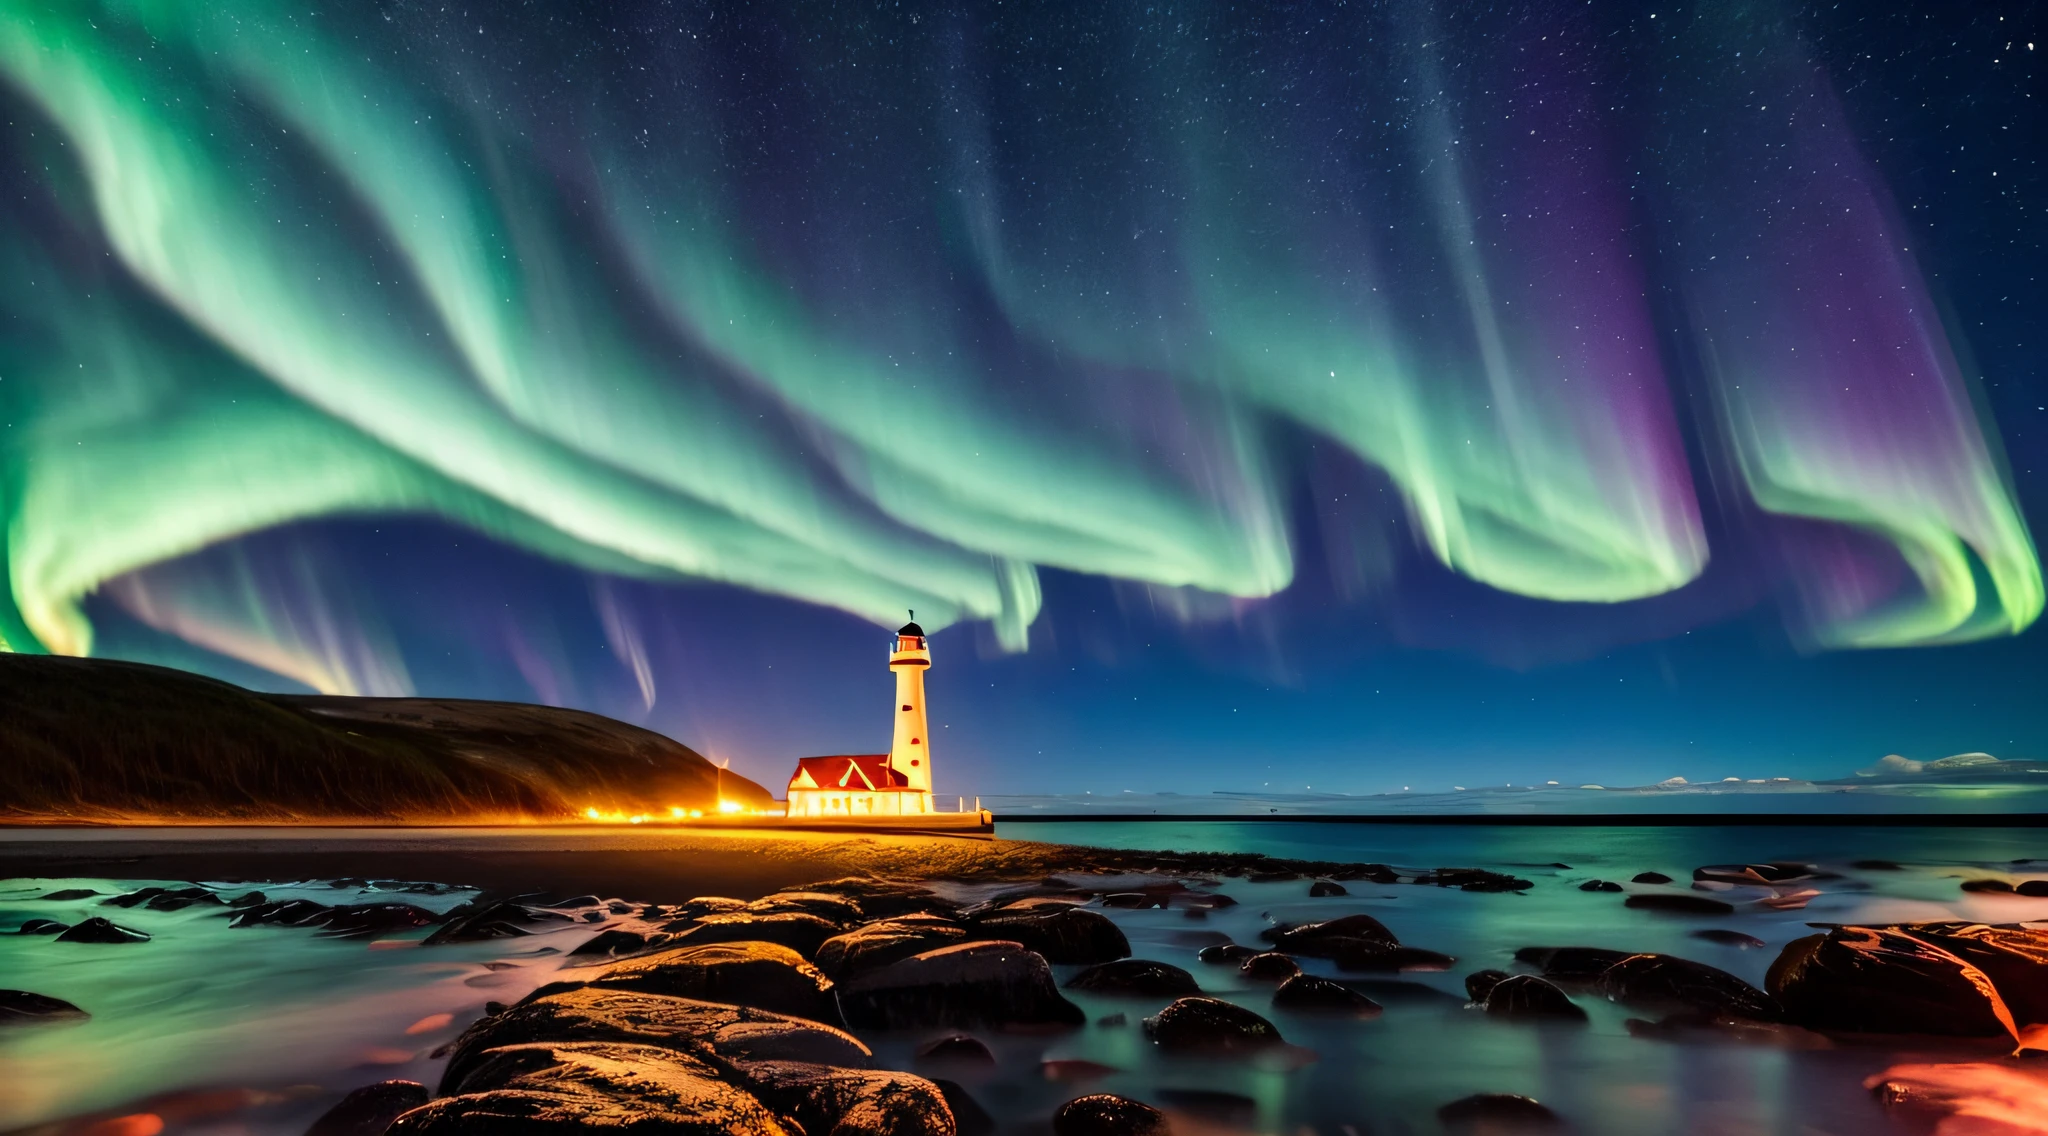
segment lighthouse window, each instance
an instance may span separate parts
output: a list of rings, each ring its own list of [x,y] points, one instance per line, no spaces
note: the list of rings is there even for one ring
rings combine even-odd
[[[912,706],[908,704],[904,704],[901,708],[903,711],[907,712],[912,710]]]
[[[913,767],[917,767],[920,763],[918,759],[912,759],[910,763]]]
[[[920,739],[915,737],[910,740],[910,744],[916,745],[920,743]]]

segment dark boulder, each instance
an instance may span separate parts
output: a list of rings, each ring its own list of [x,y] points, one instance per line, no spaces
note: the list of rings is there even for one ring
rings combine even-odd
[[[102,894],[94,890],[83,888],[72,888],[50,892],[35,898],[42,901],[63,902],[75,901],[93,897]]]
[[[1631,883],[1656,885],[1669,884],[1673,882],[1672,877],[1656,871],[1646,871],[1637,874],[1631,878]]]
[[[768,1062],[745,1065],[740,1071],[741,1084],[799,1131],[837,1136],[955,1136],[955,1120],[943,1093],[933,1082],[906,1072],[838,1068],[830,1065],[790,1062]]]
[[[159,886],[149,886],[132,892],[115,895],[101,901],[100,906],[113,906],[126,909],[138,906],[159,895],[168,894],[170,889]]]
[[[1161,1111],[1136,1100],[1110,1094],[1093,1094],[1069,1100],[1055,1112],[1052,1124],[1054,1136],[1166,1136],[1170,1131],[1166,1117]]]
[[[590,987],[641,992],[749,1007],[833,1025],[841,1023],[831,980],[792,949],[769,942],[746,941],[683,946],[613,963],[580,980]]]
[[[735,912],[705,916],[678,937],[678,942],[690,945],[746,941],[768,942],[785,946],[808,958],[817,953],[822,944],[840,932],[839,925],[815,915],[797,912],[756,913]]]
[[[1986,893],[2003,894],[2012,893],[2016,890],[2010,882],[1994,878],[1965,880],[1960,886],[1961,890],[1968,893]]]
[[[334,907],[321,925],[320,935],[330,937],[364,938],[427,926],[439,922],[440,916],[413,905],[401,903],[372,903]]]
[[[888,918],[916,913],[929,913],[950,916],[958,914],[959,905],[920,884],[863,877],[849,877],[805,885],[802,892],[836,894],[855,900],[867,918]]]
[[[1169,906],[1169,900],[1165,895],[1143,892],[1110,893],[1102,897],[1102,905],[1106,908],[1131,910],[1164,908]]]
[[[1504,978],[1491,986],[1481,1004],[1488,1015],[1514,1019],[1542,1019],[1566,1021],[1585,1021],[1587,1016],[1584,1010],[1575,1004],[1563,990],[1543,978],[1531,975],[1512,975]]]
[[[261,891],[252,891],[243,894],[228,902],[227,906],[232,909],[242,909],[258,906],[268,902],[267,897]]]
[[[1604,880],[1595,879],[1587,881],[1579,885],[1579,890],[1587,892],[1620,892],[1624,890],[1620,884]]]
[[[56,941],[71,943],[114,944],[148,942],[151,936],[147,933],[118,925],[103,917],[92,917],[56,935]]]
[[[1362,1017],[1377,1017],[1384,1008],[1371,998],[1336,981],[1307,974],[1297,974],[1282,982],[1275,991],[1272,1001],[1274,1007],[1291,1011],[1340,1014]]]
[[[535,926],[574,923],[572,917],[561,912],[542,908],[531,908],[515,902],[506,901],[491,904],[476,910],[450,912],[451,918],[422,942],[429,946],[450,943],[473,942],[524,936],[531,933],[528,928]]]
[[[196,887],[152,896],[144,905],[148,910],[165,911],[178,911],[195,905],[206,906],[225,906],[224,901],[211,891]]]
[[[842,895],[808,891],[784,891],[763,897],[748,904],[746,910],[762,914],[791,912],[815,915],[841,927],[849,926],[859,922],[865,917],[860,902]]]
[[[1633,952],[1587,947],[1524,947],[1515,952],[1516,960],[1539,968],[1545,978],[1560,984],[1573,985],[1594,982],[1609,966],[1631,956]]]
[[[629,1136],[789,1136],[798,1133],[753,1095],[726,1082],[717,1068],[680,1051],[652,1046],[601,1042],[543,1042],[498,1048],[482,1055],[472,1071],[470,1091],[437,1099],[398,1117],[387,1130],[390,1136],[566,1136],[598,1130]]]
[[[1143,1022],[1145,1031],[1163,1050],[1188,1052],[1224,1052],[1259,1049],[1281,1044],[1283,1040],[1277,1028],[1260,1015],[1231,1003],[1208,997],[1194,996],[1180,998]]]
[[[1278,926],[1261,931],[1261,937],[1273,943],[1276,948],[1299,956],[1337,959],[1344,957],[1364,958],[1384,953],[1400,944],[1392,932],[1370,915],[1356,914],[1330,920],[1294,926]]]
[[[1988,975],[1950,952],[1901,932],[1885,928],[1845,927],[1788,943],[1770,969],[1766,986],[1793,1022],[1815,1030],[1881,1034],[1918,1034],[1978,1037],[2011,1036],[2016,1032],[2012,1016]]]
[[[1712,881],[1748,885],[1768,885],[1814,879],[1819,875],[1813,865],[1779,862],[1773,863],[1704,866],[1695,870],[1692,877],[1696,881]]]
[[[819,968],[837,981],[844,981],[909,957],[963,941],[967,938],[967,931],[954,923],[932,916],[914,915],[870,923],[826,940],[816,952],[815,961]]]
[[[1696,938],[1721,945],[1749,949],[1761,948],[1767,945],[1764,940],[1742,932],[1723,929],[1704,929],[1690,932],[1690,937]]]
[[[1521,891],[1534,887],[1532,881],[1506,874],[1478,868],[1440,868],[1417,881],[1443,887],[1455,887],[1466,892],[1497,893]]]
[[[1508,973],[1495,969],[1483,969],[1467,976],[1464,981],[1464,987],[1471,1002],[1477,1004],[1483,1004],[1486,1000],[1488,992],[1497,984],[1509,977]]]
[[[2048,897],[2048,879],[2034,879],[2021,882],[2015,886],[2015,893],[2022,896],[2037,898]]]
[[[1349,891],[1341,884],[1327,880],[1318,880],[1311,884],[1308,895],[1312,898],[1338,897],[1349,896]]]
[[[1733,913],[1734,907],[1729,903],[1703,896],[1687,894],[1647,893],[1629,896],[1625,901],[1627,908],[1691,915],[1725,915]]]
[[[2048,931],[2016,927],[1997,927],[1978,924],[1938,923],[1903,926],[1898,930],[1956,956],[1981,971],[1990,979],[2017,1025],[2048,1024]]]
[[[1606,999],[1635,1007],[1709,1014],[1774,1022],[1784,1015],[1776,999],[1726,971],[1675,956],[1647,953],[1628,957],[1607,968],[1598,979],[1597,990]]]
[[[1191,974],[1183,969],[1163,963],[1140,959],[1122,959],[1089,967],[1076,975],[1065,984],[1067,988],[1101,994],[1172,997],[1200,993],[1199,985]]]
[[[1301,967],[1290,955],[1276,951],[1257,954],[1245,959],[1239,967],[1241,975],[1254,981],[1284,981],[1301,973]]]
[[[538,1042],[611,1042],[668,1047],[726,1064],[747,1061],[797,1061],[863,1068],[873,1062],[868,1047],[843,1031],[816,1022],[749,1008],[637,992],[586,987],[540,996],[473,1023],[452,1044],[440,1088],[442,1095],[476,1091],[466,1078],[489,1050]]]
[[[1258,948],[1232,943],[1221,943],[1203,947],[1197,954],[1198,961],[1210,965],[1238,965],[1250,958],[1263,953]]]
[[[599,933],[568,953],[568,959],[607,959],[622,958],[643,952],[649,945],[647,935],[637,932],[614,928]]]
[[[1447,1104],[1436,1111],[1446,1132],[1458,1136],[1505,1136],[1509,1134],[1560,1132],[1566,1129],[1565,1123],[1555,1112],[1531,1098],[1512,1094],[1475,1094]]]
[[[945,947],[908,958],[850,980],[838,988],[840,1006],[848,1022],[861,1029],[903,1029],[1056,1026],[1077,1026],[1086,1022],[1084,1013],[1060,994],[1044,957],[1012,942],[972,942]]]
[[[986,1044],[977,1038],[964,1034],[951,1034],[927,1042],[917,1047],[915,1054],[917,1061],[938,1064],[958,1064],[993,1067],[996,1063],[996,1057]]]
[[[69,925],[49,919],[36,918],[25,921],[16,930],[15,934],[35,936],[61,934]]]
[[[427,1104],[429,1092],[421,1083],[404,1080],[388,1080],[355,1089],[315,1121],[307,1130],[305,1136],[381,1136],[399,1115]]]
[[[692,898],[667,910],[669,916],[682,919],[697,919],[708,915],[744,912],[748,909],[748,901],[728,897],[705,896]]]
[[[1115,924],[1099,912],[1070,908],[1041,914],[1016,914],[1000,912],[979,919],[976,923],[976,938],[1018,942],[1056,964],[1093,964],[1128,957],[1131,953],[1127,938]]]
[[[50,1021],[79,1020],[90,1016],[86,1012],[70,1002],[48,996],[20,990],[0,989],[0,1026]]]

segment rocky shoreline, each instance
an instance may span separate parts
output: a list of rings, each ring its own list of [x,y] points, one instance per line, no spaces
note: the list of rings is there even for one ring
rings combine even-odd
[[[1261,857],[1027,846],[981,860],[976,900],[945,894],[942,881],[847,875],[750,898],[701,896],[674,902],[488,894],[440,914],[404,897],[446,894],[449,885],[344,878],[333,884],[393,893],[381,902],[333,904],[265,897],[260,886],[153,886],[103,898],[59,889],[44,900],[92,900],[109,912],[76,923],[28,919],[15,933],[147,950],[148,935],[120,925],[120,911],[212,908],[233,927],[283,926],[330,938],[418,937],[422,946],[507,940],[589,926],[552,980],[512,1004],[496,1003],[434,1055],[446,1061],[437,1085],[385,1080],[358,1088],[307,1129],[308,1136],[560,1133],[591,1130],[759,1136],[971,1136],[996,1132],[999,1117],[949,1072],[995,1064],[988,1038],[1077,1030],[1089,1017],[1068,992],[1115,995],[1142,1009],[1143,1039],[1169,1058],[1314,1062],[1245,997],[1210,997],[1194,970],[1133,955],[1115,911],[1178,912],[1194,926],[1235,903],[1228,881],[1300,884],[1304,896],[1341,901],[1351,881],[1513,894],[1532,882],[1486,869],[1412,869]],[[1463,977],[1470,1011],[1505,1021],[1584,1023],[1589,999],[1627,1007],[1629,1033],[1647,1041],[1701,1038],[1803,1049],[1903,1038],[1995,1058],[2048,1046],[2048,930],[1951,921],[1824,927],[1783,947],[1761,988],[1719,968],[1675,955],[1535,944],[1516,952],[1513,970],[1475,969]],[[1206,932],[1195,970],[1230,967],[1281,1012],[1369,1022],[1383,1010],[1356,976],[1452,970],[1460,960],[1401,939],[1374,915],[1357,912],[1302,923],[1270,922],[1253,944]],[[1117,1094],[1075,1092],[1052,1116],[1054,1136],[1168,1133],[1185,1114]],[[1566,1130],[1571,1119],[1528,1097],[1489,1092],[1442,1103],[1437,1119],[1450,1132]],[[1700,899],[1748,887],[1767,900],[1797,894],[1812,876],[1797,865],[1709,865],[1694,872]],[[1869,1084],[1880,1101],[1901,1113],[1953,1111],[1939,1078],[1902,1073]],[[33,992],[0,990],[0,1027],[76,1019],[91,1010]],[[905,1033],[921,1037],[910,1069],[885,1068],[871,1041]]]

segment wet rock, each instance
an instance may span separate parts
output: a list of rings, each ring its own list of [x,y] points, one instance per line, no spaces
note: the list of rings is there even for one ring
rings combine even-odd
[[[1625,902],[1627,908],[1690,915],[1724,915],[1734,913],[1733,904],[1703,896],[1682,894],[1647,893],[1629,896]]]
[[[1768,885],[1816,878],[1818,874],[1813,865],[1782,862],[1757,864],[1704,866],[1693,871],[1693,879],[1697,881],[1713,881],[1752,885]]]
[[[931,1081],[940,1091],[953,1115],[957,1136],[990,1136],[997,1131],[996,1121],[968,1092],[964,1087],[953,1081],[935,1078]]]
[[[150,941],[151,936],[147,933],[118,925],[103,917],[92,917],[56,935],[57,942],[104,944],[137,943]]]
[[[1088,967],[1066,983],[1067,988],[1102,994],[1169,997],[1200,993],[1199,987],[1193,976],[1183,969],[1163,963],[1139,959],[1123,959]]]
[[[1335,919],[1295,926],[1280,926],[1261,931],[1261,937],[1273,943],[1276,948],[1298,956],[1338,959],[1345,956],[1369,957],[1399,945],[1398,940],[1384,925],[1370,915],[1356,914]]]
[[[806,885],[801,891],[841,895],[856,900],[867,918],[887,918],[918,913],[931,913],[950,917],[958,914],[959,905],[920,884],[863,877],[849,877]]]
[[[919,1046],[915,1051],[916,1059],[922,1062],[967,1064],[993,1067],[997,1060],[987,1045],[978,1039],[966,1034],[952,1034],[929,1041]]]
[[[333,909],[325,905],[302,899],[262,903],[237,910],[229,918],[229,926],[237,928],[261,925],[297,926],[316,926],[325,922]]]
[[[1086,903],[1095,897],[1095,892],[1062,882],[1004,890],[964,909],[960,914],[964,919],[975,920],[1006,911],[1027,911],[1039,907],[1054,909]]]
[[[1249,883],[1267,883],[1286,882],[1301,879],[1300,873],[1289,870],[1272,870],[1249,873],[1246,878]]]
[[[1447,1133],[1463,1136],[1505,1136],[1512,1133],[1562,1132],[1566,1127],[1562,1119],[1552,1110],[1529,1097],[1510,1094],[1475,1094],[1447,1104],[1437,1110],[1437,1114]]]
[[[1203,947],[1197,954],[1198,961],[1211,965],[1238,965],[1250,958],[1263,953],[1258,948],[1232,943],[1222,943]]]
[[[86,1012],[68,1001],[26,991],[7,989],[0,989],[0,1026],[60,1020],[81,1020],[89,1016]]]
[[[1425,971],[1440,971],[1448,969],[1457,962],[1457,958],[1442,953],[1408,946],[1383,947],[1376,944],[1365,944],[1347,953],[1335,955],[1334,961],[1339,970],[1350,972],[1386,972],[1410,970]]]
[[[2015,890],[2012,884],[2003,880],[1986,878],[1982,879],[1965,880],[1960,886],[1962,891],[1972,893],[2011,893]]]
[[[1282,982],[1275,991],[1272,1001],[1273,1007],[1294,1011],[1345,1014],[1361,1017],[1376,1017],[1384,1010],[1379,1003],[1359,992],[1332,980],[1305,974],[1297,974]]]
[[[590,959],[619,958],[639,953],[648,946],[647,936],[642,933],[620,929],[611,929],[599,933],[570,952],[567,957],[571,959]]]
[[[63,902],[75,901],[94,897],[102,894],[92,889],[80,888],[73,888],[54,891],[34,898],[42,901]]]
[[[2048,880],[2036,879],[2021,882],[2015,886],[2015,893],[2022,896],[2039,898],[2040,897],[2048,897]]]
[[[113,906],[126,909],[138,906],[159,895],[168,894],[169,889],[159,886],[150,886],[131,892],[113,896],[101,901],[100,906]]]
[[[638,992],[584,987],[538,997],[471,1024],[453,1043],[440,1086],[441,1095],[472,1091],[466,1078],[489,1050],[538,1042],[607,1042],[668,1047],[722,1063],[749,1061],[800,1061],[858,1068],[872,1064],[872,1053],[851,1034],[819,1023],[756,1009]]]
[[[558,910],[572,910],[600,906],[602,901],[596,895],[583,895],[555,902],[537,905],[546,908]]]
[[[1793,1022],[1816,1030],[1887,1034],[1989,1037],[2014,1034],[2013,1018],[1989,977],[1981,970],[1953,954],[1901,932],[1883,928],[1845,927],[1788,943],[1770,969],[1766,986]]]
[[[1640,884],[1649,884],[1656,885],[1669,884],[1673,882],[1672,877],[1656,871],[1645,871],[1633,876],[1630,882]]]
[[[366,879],[353,877],[345,877],[330,881],[329,886],[334,889],[341,890],[356,890],[368,887],[370,882]]]
[[[67,929],[68,925],[49,919],[36,918],[25,921],[16,930],[15,934],[35,936],[59,934]]]
[[[1443,887],[1454,887],[1467,892],[1500,893],[1526,890],[1534,886],[1532,881],[1484,869],[1468,868],[1438,868],[1425,879],[1418,879],[1417,883],[1431,883]]]
[[[845,896],[822,892],[802,891],[775,892],[747,905],[747,911],[765,914],[792,912],[814,915],[843,927],[859,923],[864,917],[862,906],[856,901]]]
[[[1481,1004],[1488,1015],[1517,1019],[1544,1019],[1568,1021],[1585,1021],[1587,1016],[1584,1010],[1571,1001],[1568,995],[1556,985],[1540,977],[1529,975],[1514,975],[1503,978],[1491,986]]]
[[[1340,897],[1349,895],[1348,890],[1341,884],[1327,880],[1316,880],[1311,886],[1308,893],[1311,898]]]
[[[174,892],[166,892],[150,897],[144,905],[148,910],[165,911],[177,911],[196,905],[224,906],[224,902],[215,894],[205,889],[195,887]]]
[[[1127,957],[1131,954],[1128,941],[1121,930],[1109,919],[1097,912],[1077,908],[1042,914],[993,914],[976,921],[976,936],[984,939],[1018,942],[1056,964],[1094,964]]]
[[[1631,1036],[1645,1039],[1696,1043],[1705,1042],[1733,1042],[1795,1050],[1833,1049],[1833,1043],[1825,1036],[1795,1025],[1779,1022],[1764,1022],[1738,1017],[1687,1012],[1668,1015],[1655,1022],[1633,1019],[1626,1020],[1625,1027]]]
[[[388,1129],[389,1136],[508,1136],[558,1132],[568,1134],[599,1130],[667,1136],[794,1136],[794,1131],[753,1095],[725,1082],[717,1068],[677,1050],[608,1042],[544,1042],[498,1048],[484,1055],[471,1071],[471,1086],[458,1095],[446,1096],[399,1116]]]
[[[1237,901],[1228,895],[1220,892],[1198,892],[1186,894],[1181,901],[1192,910],[1211,910],[1237,906]]]
[[[1704,929],[1690,932],[1691,937],[1722,945],[1748,949],[1762,948],[1767,945],[1764,940],[1742,932],[1722,929]]]
[[[1105,895],[1102,899],[1102,904],[1105,908],[1120,909],[1147,909],[1164,908],[1168,906],[1168,901],[1164,897],[1142,892],[1125,892]]]
[[[441,918],[435,914],[413,905],[400,903],[374,903],[334,907],[321,923],[320,936],[358,938],[392,933],[434,924]]]
[[[1170,1131],[1164,1112],[1138,1101],[1111,1094],[1091,1094],[1068,1101],[1055,1112],[1052,1125],[1055,1136],[1166,1136]]]
[[[860,976],[839,987],[839,1004],[848,1022],[860,1029],[966,1028],[1020,1026],[1077,1026],[1085,1022],[1083,1011],[1060,995],[1045,957],[1012,942],[974,942],[954,945],[923,953]]]
[[[740,1070],[743,1083],[756,1097],[793,1123],[791,1127],[806,1133],[838,1134],[842,1136],[955,1136],[955,1120],[942,1092],[930,1081],[906,1072],[840,1068],[828,1065],[791,1062],[768,1062],[748,1064]]]
[[[1256,954],[1242,961],[1239,972],[1248,979],[1259,981],[1283,981],[1302,973],[1299,964],[1290,956],[1277,951]]]
[[[1633,1006],[1704,1013],[1766,1021],[1777,1021],[1784,1015],[1776,999],[1726,971],[1675,956],[1646,953],[1625,958],[1606,969],[1598,980],[1597,991],[1609,1000]]]
[[[2048,931],[1950,922],[1904,926],[1898,929],[1914,938],[1951,953],[1986,974],[2018,1025],[2048,1024]]]
[[[1488,992],[1497,984],[1509,977],[1508,973],[1495,969],[1484,969],[1467,976],[1464,981],[1464,987],[1471,1002],[1477,1004],[1483,1004],[1486,1000]]]
[[[871,923],[825,941],[816,952],[815,961],[819,968],[837,981],[844,981],[909,957],[966,940],[968,931],[954,923],[926,915],[916,915]]]
[[[834,1025],[841,1023],[831,980],[795,951],[774,943],[755,941],[682,946],[616,962],[583,979],[580,984],[609,990],[627,990],[750,1007]]]
[[[251,891],[237,897],[227,903],[227,907],[234,909],[243,909],[258,906],[266,903],[267,899],[263,892],[257,891]]]
[[[1620,884],[1609,881],[1593,879],[1579,885],[1579,890],[1587,892],[1620,892],[1624,889]]]
[[[670,909],[668,914],[677,918],[694,920],[709,915],[745,912],[749,906],[747,901],[727,897],[706,896],[692,898]]]
[[[307,1130],[305,1136],[381,1136],[394,1120],[402,1114],[425,1105],[429,1099],[428,1089],[420,1083],[406,1080],[389,1080],[355,1089],[315,1121]]]
[[[1225,1052],[1265,1048],[1282,1043],[1283,1039],[1273,1024],[1254,1012],[1215,998],[1193,996],[1178,999],[1156,1014],[1143,1020],[1145,1031],[1163,1050],[1188,1052]]]
[[[817,953],[824,942],[840,933],[839,925],[815,915],[796,912],[757,913],[749,912],[706,915],[697,924],[681,934],[677,941],[691,945],[747,941],[775,943],[793,950],[807,958]]]
[[[424,945],[483,941],[524,936],[531,933],[528,928],[538,925],[549,926],[574,922],[569,916],[553,910],[530,908],[517,903],[506,901],[491,904],[475,910],[451,912],[452,918],[424,940]]]
[[[1607,968],[1624,959],[1632,956],[1632,952],[1586,947],[1524,947],[1515,952],[1516,960],[1539,968],[1545,978],[1560,984],[1575,985],[1595,981]]]

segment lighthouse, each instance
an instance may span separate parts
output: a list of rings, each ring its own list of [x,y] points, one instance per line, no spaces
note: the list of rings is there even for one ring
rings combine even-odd
[[[889,760],[890,769],[900,775],[911,790],[923,795],[919,806],[927,804],[931,790],[930,742],[925,698],[924,673],[932,663],[928,643],[912,612],[913,620],[899,628],[889,658],[889,666],[895,677],[896,708]]]
[[[923,675],[932,662],[928,642],[912,611],[912,620],[899,628],[891,640],[888,665],[894,677],[895,693],[891,747],[887,754],[819,756],[800,759],[787,788],[787,816],[856,818],[932,814],[930,741]]]

